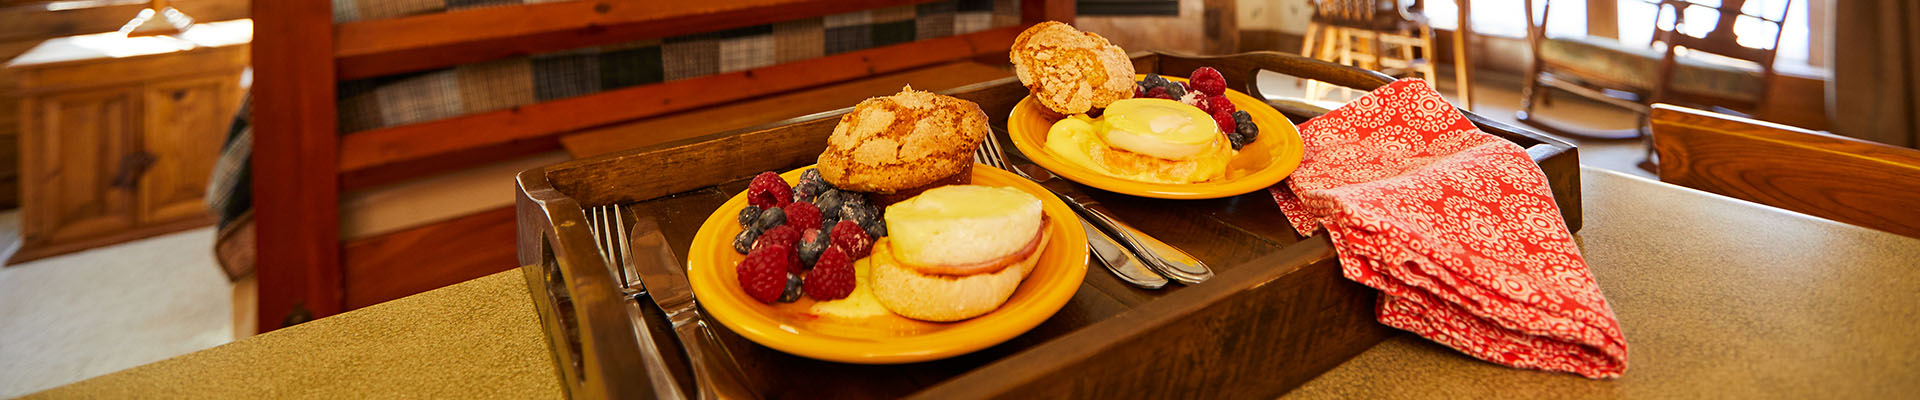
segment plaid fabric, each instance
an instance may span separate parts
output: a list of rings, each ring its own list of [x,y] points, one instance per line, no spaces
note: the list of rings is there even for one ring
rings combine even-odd
[[[594,47],[464,65],[444,69],[340,82],[338,88],[339,129],[346,133],[431,121],[634,86],[724,73],[895,44],[975,32],[1018,23],[1018,0],[952,0],[860,11],[653,40]],[[569,0],[333,0],[336,22],[406,16],[466,8]]]

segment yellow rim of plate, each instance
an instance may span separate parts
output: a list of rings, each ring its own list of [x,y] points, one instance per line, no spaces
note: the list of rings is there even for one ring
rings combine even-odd
[[[1247,111],[1261,131],[1255,142],[1271,148],[1268,166],[1233,180],[1187,184],[1167,184],[1142,182],[1114,177],[1056,158],[1044,150],[1044,139],[1054,120],[1048,118],[1041,112],[1039,104],[1029,95],[1017,103],[1008,120],[1008,130],[1015,146],[1033,162],[1067,179],[1105,190],[1137,196],[1170,199],[1208,199],[1235,196],[1267,188],[1283,180],[1297,168],[1304,154],[1303,144],[1295,126],[1285,116],[1263,102],[1243,93],[1229,89],[1225,96],[1239,109]],[[1165,77],[1169,80],[1185,82],[1183,78]],[[1145,75],[1137,75],[1136,80],[1143,79]]]
[[[782,322],[762,311],[770,307],[746,296],[725,274],[734,274],[734,264],[739,257],[731,248],[732,237],[738,233],[737,214],[746,204],[744,193],[736,194],[706,219],[691,244],[688,276],[695,295],[709,316],[741,336],[765,346],[791,354],[828,361],[867,364],[894,364],[934,360],[965,354],[998,344],[1028,331],[1058,312],[1082,284],[1087,268],[1087,244],[1082,225],[1069,223],[1077,218],[1065,204],[1038,185],[1002,170],[979,164],[973,166],[974,184],[1019,188],[1043,201],[1043,213],[1053,220],[1054,237],[1043,251],[1040,262],[1005,305],[989,314],[959,322],[949,329],[913,336],[878,338],[854,338],[816,333]],[[791,185],[808,166],[781,174]]]

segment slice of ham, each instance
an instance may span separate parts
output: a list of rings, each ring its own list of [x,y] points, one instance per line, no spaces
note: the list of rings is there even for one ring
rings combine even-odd
[[[1035,231],[1031,240],[1019,250],[996,258],[981,262],[964,264],[918,264],[896,259],[899,264],[923,274],[930,275],[963,276],[990,273],[997,273],[1009,266],[1017,264],[1025,260],[1039,250],[1043,235],[1050,227],[1050,218],[1043,214],[1041,227]]]

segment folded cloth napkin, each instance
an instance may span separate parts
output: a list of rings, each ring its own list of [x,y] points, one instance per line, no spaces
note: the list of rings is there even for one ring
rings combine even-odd
[[[1380,321],[1486,360],[1514,367],[1572,372],[1592,378],[1617,378],[1626,368],[1627,346],[1613,313],[1586,266],[1553,199],[1547,179],[1523,149],[1503,139],[1481,132],[1422,80],[1399,80],[1300,126],[1306,154],[1299,168],[1283,183],[1269,189],[1283,211],[1303,236],[1324,226],[1333,241],[1346,277],[1383,292],[1376,310]]]

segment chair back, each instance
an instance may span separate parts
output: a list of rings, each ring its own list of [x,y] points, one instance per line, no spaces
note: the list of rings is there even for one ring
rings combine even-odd
[[[1354,28],[1375,29],[1403,22],[1412,21],[1412,17],[1405,13],[1409,10],[1422,10],[1423,0],[1413,0],[1409,6],[1402,7],[1399,0],[1310,0],[1314,9],[1312,21],[1316,23]]]
[[[1675,18],[1672,27],[1663,28],[1656,23],[1656,40],[1667,44],[1670,58],[1674,48],[1678,47],[1756,63],[1771,74],[1773,63],[1777,54],[1780,39],[1792,0],[1784,1],[1775,17],[1763,12],[1750,14],[1745,10],[1748,0],[1719,0],[1717,5],[1702,4],[1699,0],[1660,0],[1662,10],[1671,9]],[[1735,30],[1736,24],[1743,19],[1770,26],[1775,30],[1769,45],[1764,48],[1748,47],[1739,43]],[[1712,19],[1690,20],[1685,15],[1696,7],[1712,9],[1716,16]],[[1704,36],[1696,37],[1686,33],[1688,24],[1711,24],[1712,28]]]
[[[1920,155],[1920,150],[1897,147],[1761,121],[1664,104],[1654,104],[1650,116],[1653,145],[1659,159],[1659,176],[1661,181],[1842,222],[1920,239]]]

